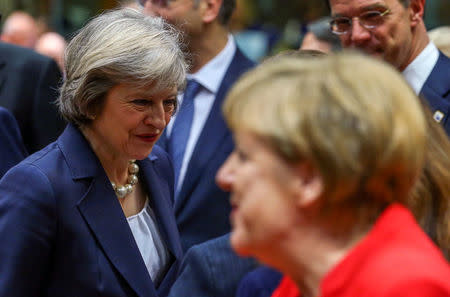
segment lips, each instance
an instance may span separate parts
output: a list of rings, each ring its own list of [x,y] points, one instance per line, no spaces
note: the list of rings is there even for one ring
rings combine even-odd
[[[142,134],[136,135],[137,138],[145,142],[155,142],[158,138],[159,134],[155,133],[146,133]]]
[[[230,222],[233,226],[234,224],[235,217],[238,209],[238,208],[237,204],[232,201],[231,200],[231,205]]]

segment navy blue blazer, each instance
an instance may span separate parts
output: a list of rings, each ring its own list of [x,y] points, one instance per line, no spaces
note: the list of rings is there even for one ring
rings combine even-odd
[[[183,261],[180,275],[170,291],[169,297],[226,297],[235,296],[237,287],[242,277],[247,273],[256,268],[258,264],[254,259],[248,258],[241,258],[232,250],[229,241],[229,233],[218,238],[210,240],[199,245],[195,245],[188,250]]]
[[[27,156],[26,150],[23,144],[21,135],[16,121],[12,114],[4,108],[0,107],[0,178],[5,174],[7,170],[21,161]]]
[[[186,175],[175,203],[175,214],[184,252],[193,245],[215,238],[230,232],[229,214],[231,210],[229,199],[229,194],[219,189],[215,182],[215,174],[231,152],[234,146],[232,136],[224,120],[221,109],[225,97],[230,88],[241,75],[254,66],[253,62],[243,55],[238,47],[232,61],[224,77],[207,120],[196,144],[191,158],[187,168]],[[158,142],[167,150],[165,137]]]
[[[10,111],[17,120],[25,146],[28,152],[32,153],[43,148],[47,145],[56,140],[58,136],[62,133],[66,124],[60,115],[54,102],[58,97],[58,89],[59,85],[62,81],[61,73],[55,61],[37,53],[32,50],[5,43],[0,41],[0,106],[4,107]]]
[[[265,266],[261,266],[250,272],[245,275],[242,279],[238,287],[235,297],[270,297],[279,285],[281,281],[283,275],[275,269]]]
[[[0,181],[0,237],[2,241],[0,248],[0,297],[51,296],[82,297],[97,296],[119,297],[130,296],[149,297],[166,296],[177,275],[182,255],[181,245],[172,209],[173,181],[173,170],[166,154],[159,148],[155,146],[149,158],[137,162],[140,167],[140,180],[147,189],[151,206],[155,214],[159,230],[171,256],[171,262],[164,277],[158,287],[153,284],[123,212],[105,172],[96,156],[79,130],[69,124],[57,141],[29,157],[10,170]]]
[[[434,113],[438,111],[442,112],[444,116],[441,122],[446,130],[447,135],[450,135],[450,119],[449,121],[450,113],[450,59],[441,52],[439,52],[439,57],[435,66],[426,81],[420,93],[426,100],[432,111]]]

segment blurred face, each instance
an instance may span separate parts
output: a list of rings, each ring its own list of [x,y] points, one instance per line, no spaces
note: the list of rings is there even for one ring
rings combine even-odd
[[[231,192],[231,199],[232,211],[230,219],[232,224],[231,244],[235,251],[241,255],[253,255],[260,259],[268,259],[277,248],[276,243],[280,243],[289,237],[290,232],[295,229],[295,225],[297,214],[295,201],[298,177],[295,170],[292,166],[282,159],[263,142],[253,134],[244,132],[235,133],[236,148],[217,173],[216,180],[218,184],[223,190]]]
[[[111,89],[107,94],[102,111],[96,117],[88,128],[92,133],[89,134],[95,138],[96,143],[101,143],[103,148],[101,152],[113,157],[126,160],[135,159],[141,160],[147,157],[169,121],[176,105],[176,89],[168,90],[158,93],[150,95],[124,84],[118,84]]]
[[[317,38],[312,32],[307,32],[309,33],[306,33],[303,39],[300,49],[303,50],[316,50],[320,51],[324,53],[330,53],[332,50],[332,46],[329,42],[323,41]]]
[[[416,57],[413,55],[414,49],[413,26],[411,22],[411,18],[412,12],[411,7],[405,8],[399,0],[330,0],[332,17],[347,17],[352,19],[352,26],[348,33],[339,35],[343,46],[349,48],[356,48],[362,50],[368,54],[384,60],[392,65],[401,71]],[[374,11],[384,12],[390,10],[382,18],[381,23],[374,28],[368,29],[361,25],[357,17],[369,12]]]
[[[195,0],[144,0],[144,13],[151,15],[155,15],[160,16],[189,36],[193,34],[201,28],[201,17],[199,13],[198,4]]]

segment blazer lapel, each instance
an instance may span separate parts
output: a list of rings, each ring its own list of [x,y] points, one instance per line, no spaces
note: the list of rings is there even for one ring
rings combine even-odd
[[[450,83],[448,83],[449,76],[450,72],[450,58],[446,57],[442,52],[439,52],[439,57],[437,62],[435,66],[424,84],[424,88],[428,88],[433,90],[439,96],[444,98],[447,97],[450,91]],[[421,93],[425,91],[424,89],[421,92]]]
[[[223,118],[221,108],[226,95],[229,89],[239,76],[253,65],[251,64],[246,65],[248,60],[242,54],[237,47],[235,55],[225,75],[217,94],[210,113],[198,140],[191,157],[178,199],[175,202],[175,208],[177,212],[182,206],[203,172],[209,161],[214,155],[221,143],[226,141],[230,134],[230,132]]]
[[[160,178],[155,170],[153,162],[158,162],[157,157],[151,157],[138,162],[141,169],[141,176],[149,194],[149,203],[153,210],[154,211],[158,227],[161,235],[167,247],[174,257],[177,259],[181,257],[179,245],[179,240],[177,240],[177,227],[174,220],[171,220],[170,217],[173,217],[173,209],[169,199],[162,193],[161,185],[164,181],[160,182]]]
[[[450,107],[450,101],[448,101],[450,90],[450,84],[446,83],[450,74],[450,58],[446,57],[442,52],[439,52],[439,57],[435,66],[424,84],[420,93],[425,99],[433,113],[433,117],[439,122],[443,124],[447,134],[450,134],[450,125],[449,121]]]
[[[62,136],[58,139],[58,143],[72,172],[73,180],[83,179],[90,180],[84,195],[78,203],[77,207],[108,259],[139,297],[156,296],[156,292],[140,253],[130,228],[108,179],[98,159],[92,151],[88,143],[77,128],[69,124]]]
[[[119,203],[115,198],[115,194],[108,180],[105,175],[94,178],[86,194],[80,202],[78,208],[84,218],[101,246],[106,255],[137,295],[142,297],[147,296],[155,296],[156,292],[152,285],[152,282],[141,256],[130,229]]]

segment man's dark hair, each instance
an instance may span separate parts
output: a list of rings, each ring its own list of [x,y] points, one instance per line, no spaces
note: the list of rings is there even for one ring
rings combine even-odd
[[[218,18],[219,18],[219,22],[223,25],[227,25],[235,8],[236,4],[236,0],[223,0],[219,13]]]
[[[410,3],[410,0],[398,0],[404,7],[408,7]],[[326,5],[329,11],[331,12],[331,9],[330,0],[325,0]]]

